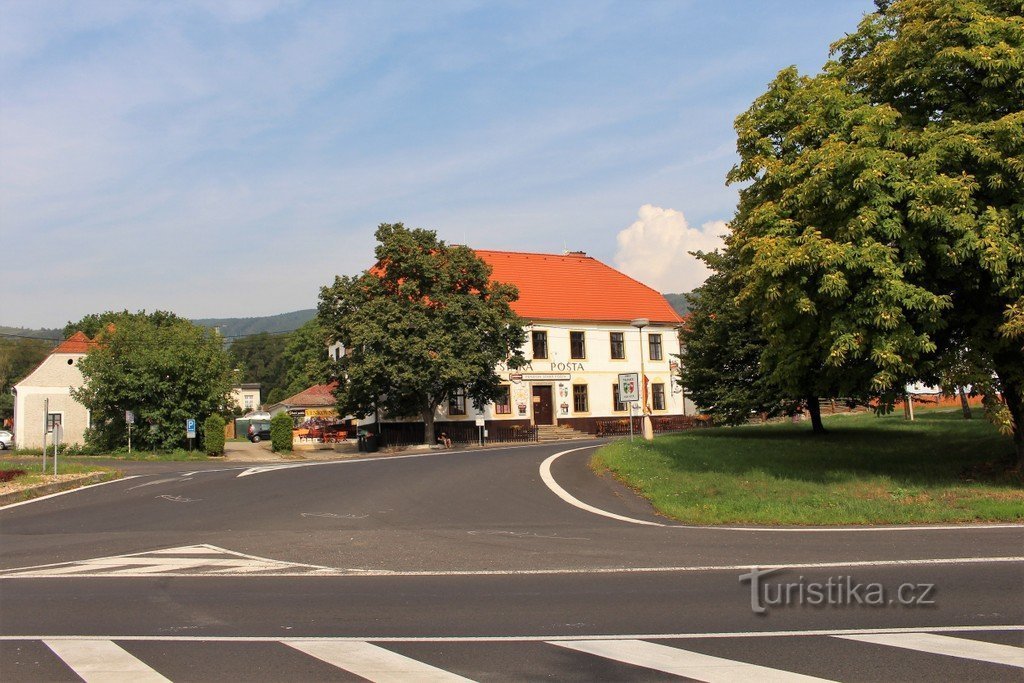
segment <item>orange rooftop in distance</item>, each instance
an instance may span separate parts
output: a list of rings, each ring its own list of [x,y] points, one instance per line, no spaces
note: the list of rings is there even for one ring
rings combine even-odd
[[[59,344],[52,352],[53,353],[79,354],[88,352],[97,345],[96,340],[90,338],[81,331],[77,331],[71,336]]]
[[[477,255],[492,267],[492,280],[518,286],[520,299],[511,306],[519,316],[529,320],[569,320],[611,322],[626,322],[638,318],[647,318],[653,323],[681,324],[682,319],[660,292],[579,251],[562,255],[480,250],[474,250]]]

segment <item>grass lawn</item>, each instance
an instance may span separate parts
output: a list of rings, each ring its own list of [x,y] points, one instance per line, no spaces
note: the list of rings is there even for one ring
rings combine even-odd
[[[120,451],[91,455],[59,454],[59,462],[87,463],[97,459],[109,459],[129,461],[205,461],[215,459],[205,454],[202,450],[189,451],[184,449],[179,449],[171,451],[159,451],[155,453],[148,450],[133,450],[130,454],[125,451]],[[29,456],[41,460],[41,451],[37,449],[14,450],[14,456],[20,458]],[[52,463],[52,448],[48,453],[48,460]]]
[[[660,513],[683,522],[697,524],[831,525],[836,524],[889,524],[996,521],[1024,521],[1024,476],[1007,471],[1013,443],[980,416],[964,421],[959,411],[921,410],[914,422],[904,421],[902,414],[877,417],[871,414],[838,415],[826,418],[827,435],[812,436],[809,423],[713,428],[657,437],[654,442],[620,440],[598,450],[590,464],[598,472],[609,471],[651,501]]]
[[[27,458],[23,457],[0,460],[0,471],[15,470],[24,470],[26,474],[13,478],[10,483],[19,488],[53,482],[53,462],[52,457],[48,458],[46,473],[41,472],[41,456]],[[58,475],[67,475],[103,473],[102,481],[121,477],[122,473],[112,468],[90,465],[72,461],[58,457]]]

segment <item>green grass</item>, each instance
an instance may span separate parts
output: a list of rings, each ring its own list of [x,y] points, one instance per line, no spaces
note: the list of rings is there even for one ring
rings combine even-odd
[[[51,456],[47,460],[47,466],[45,474],[41,472],[42,458],[38,456],[29,458],[13,458],[0,460],[0,470],[24,470],[26,474],[15,478],[12,482],[20,485],[25,484],[33,485],[49,483],[53,470],[53,461]],[[58,457],[58,474],[80,474],[103,473],[102,481],[121,477],[122,473],[112,468],[84,464]]]
[[[201,450],[189,451],[185,449],[178,449],[170,451],[159,451],[141,450],[135,449],[130,454],[125,450],[85,455],[78,453],[74,454],[62,453],[58,456],[60,461],[77,462],[84,463],[97,459],[110,459],[128,461],[205,461],[213,459]],[[41,449],[18,449],[12,452],[16,456],[34,456],[41,459]],[[52,449],[48,449],[48,459],[52,459]]]
[[[959,412],[923,411],[913,423],[897,415],[879,417],[869,414],[842,415],[826,418],[827,435],[812,436],[809,424],[779,424],[707,429],[658,437],[653,443],[618,441],[597,451],[591,465],[598,472],[608,471],[649,500],[660,513],[683,522],[697,524],[833,525],[838,524],[889,524],[1000,521],[1024,521],[1024,477],[1009,470],[1013,443],[983,419],[963,420]]]

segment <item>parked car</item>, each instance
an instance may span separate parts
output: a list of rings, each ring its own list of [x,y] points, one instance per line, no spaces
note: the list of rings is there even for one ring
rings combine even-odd
[[[0,430],[0,450],[5,450],[14,447],[14,439],[13,434],[9,431],[4,430]]]
[[[270,423],[268,422],[254,422],[249,425],[247,438],[253,443],[259,443],[262,439],[271,439]]]

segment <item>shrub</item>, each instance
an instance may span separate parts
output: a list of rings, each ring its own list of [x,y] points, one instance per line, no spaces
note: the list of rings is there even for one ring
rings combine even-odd
[[[292,450],[292,434],[293,426],[291,417],[288,413],[282,412],[274,416],[271,420],[271,436],[272,450],[276,452],[287,452]]]
[[[225,444],[225,420],[220,414],[212,414],[204,421],[204,448],[207,455],[223,455]]]

